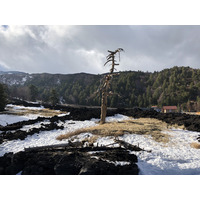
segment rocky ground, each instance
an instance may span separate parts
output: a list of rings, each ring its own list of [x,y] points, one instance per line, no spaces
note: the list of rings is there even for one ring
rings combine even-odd
[[[142,151],[142,149],[134,146],[130,146],[127,148],[123,148],[119,147],[118,148],[100,147],[86,147],[70,145],[69,144],[64,147],[64,145],[51,146],[45,147],[25,149],[26,150],[14,154],[9,152],[2,157],[0,157],[0,175],[14,175],[18,173],[24,175],[137,175],[139,171],[137,164],[137,156],[133,154],[129,154],[128,148],[135,149],[137,151]]]
[[[44,147],[44,148],[29,149],[14,154],[9,152],[2,157],[0,157],[0,174],[15,174],[19,173],[26,174],[55,174],[59,175],[63,174],[100,174],[98,175],[107,174],[138,174],[139,170],[137,164],[137,156],[129,153],[131,148],[132,151],[143,151],[141,149],[131,146],[128,143],[117,148],[99,147],[92,147],[76,146]],[[63,129],[63,125],[58,125],[57,121],[75,120],[84,121],[93,118],[99,118],[100,114],[100,108],[79,107],[65,106],[61,105],[53,106],[47,104],[43,104],[44,107],[59,110],[70,112],[70,115],[56,116],[48,118],[44,117],[38,117],[37,119],[19,122],[5,126],[0,126],[0,143],[9,140],[21,139],[22,140],[28,136],[46,130]],[[121,114],[135,118],[153,118],[161,120],[171,125],[184,126],[187,130],[200,132],[200,116],[177,113],[173,113],[165,114],[150,110],[145,111],[137,108],[133,109],[126,109],[123,108],[119,109],[108,109],[107,116],[112,116],[115,114]],[[46,119],[50,123],[43,123],[40,127],[27,130],[26,131],[20,130],[23,126],[34,124],[38,122],[44,122]],[[19,101],[13,103],[26,106],[42,106],[39,104],[33,104]]]
[[[175,125],[176,124],[179,126],[184,126],[186,130],[200,132],[200,116],[198,115],[191,115],[183,113],[159,113],[153,110],[143,110],[139,108],[125,109],[127,108],[116,108],[110,109],[108,108],[107,112],[107,116],[112,116],[116,114],[121,114],[135,118],[153,118],[164,121],[165,122],[171,125]],[[64,120],[69,120],[69,119],[82,121],[86,120],[90,120],[92,118],[99,118],[100,114],[100,108],[93,107],[71,106],[58,105],[54,106],[47,104],[41,104],[46,108],[47,108],[64,111],[69,112],[71,112],[69,116],[58,117],[54,117],[51,121]],[[40,104],[26,103],[28,102],[18,100],[14,100],[16,101],[10,103],[12,103],[18,105],[30,106],[37,107],[41,106]],[[38,118],[41,121],[45,119]]]
[[[125,109],[127,108],[114,108],[112,109],[108,109],[107,114],[107,116],[112,116],[115,114],[121,114],[135,118],[153,118],[164,121],[165,122],[171,125],[173,125],[178,124],[176,125],[181,126],[183,125],[187,130],[200,132],[200,116],[198,115],[191,115],[183,113],[159,113],[153,110],[143,110],[139,108]],[[70,112],[70,116],[65,116],[64,119],[70,119],[83,121],[84,120],[89,120],[92,118],[99,118],[100,114],[100,108],[93,107],[71,106],[58,105],[54,106],[47,104],[41,104],[46,108],[54,109],[58,110]],[[24,102],[26,101],[15,100],[14,102],[10,102],[17,105],[32,106],[42,106],[39,104],[35,104]]]

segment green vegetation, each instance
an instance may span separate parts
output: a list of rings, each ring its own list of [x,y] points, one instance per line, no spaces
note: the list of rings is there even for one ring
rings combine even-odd
[[[176,105],[180,109],[188,109],[194,106],[196,110],[200,110],[200,69],[193,69],[189,67],[172,67],[174,68],[164,70],[160,72],[155,72],[153,73],[137,71],[128,71],[122,72],[118,75],[114,76],[112,81],[111,88],[113,95],[108,97],[108,106],[113,107],[150,107],[153,105],[163,106],[164,105]],[[37,99],[46,102],[51,102],[51,91],[53,87],[57,94],[57,98],[63,103],[85,105],[96,105],[100,106],[100,95],[93,95],[98,89],[103,75],[94,75],[81,73],[81,74],[64,75],[54,74],[35,74],[31,80],[22,86],[10,86],[10,95],[13,96],[25,99],[29,99],[28,94],[25,93],[27,87],[32,84],[36,87],[38,92]]]
[[[50,95],[50,101],[53,106],[56,106],[54,105],[58,104],[59,100],[58,97],[58,95],[55,89],[52,89]]]
[[[37,87],[35,85],[31,84],[29,87],[30,96],[30,100],[33,101],[35,101],[37,99],[38,91]]]
[[[0,86],[0,111],[3,111],[5,109],[6,103],[6,98],[5,89],[3,85],[1,83]]]

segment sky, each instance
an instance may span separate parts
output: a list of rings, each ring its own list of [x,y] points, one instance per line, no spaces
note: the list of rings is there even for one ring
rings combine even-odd
[[[41,25],[32,25],[28,26],[24,25],[16,25],[6,26],[0,26],[0,70],[5,71],[21,71],[31,73],[62,73],[66,74],[83,72],[97,74],[109,71],[109,65],[104,66],[109,49],[113,51],[119,48],[125,49],[120,55],[120,63],[117,55],[115,59],[121,64],[116,67],[117,71],[132,70],[137,70],[153,72],[154,71],[159,71],[165,68],[170,68],[174,66],[189,66],[195,68],[200,68],[200,26],[168,25],[114,25]]]

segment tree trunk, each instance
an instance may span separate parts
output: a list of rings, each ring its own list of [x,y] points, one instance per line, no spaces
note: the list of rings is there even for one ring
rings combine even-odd
[[[122,48],[118,48],[117,50],[113,52],[114,51],[110,51],[108,50],[109,54],[110,53],[107,57],[107,61],[104,65],[104,67],[107,63],[112,62],[112,66],[110,70],[110,73],[109,74],[105,76],[105,81],[102,87],[102,91],[101,108],[101,117],[100,124],[104,124],[105,122],[105,120],[107,112],[107,97],[109,93],[108,94],[108,90],[110,86],[110,81],[111,81],[114,70],[115,65],[120,65],[116,63],[115,64],[115,59],[114,61],[115,55],[118,51],[119,54],[121,50],[122,52],[123,50]]]
[[[104,124],[105,122],[105,120],[107,112],[107,92],[105,91],[103,91],[102,95],[101,110],[101,117],[100,124]]]

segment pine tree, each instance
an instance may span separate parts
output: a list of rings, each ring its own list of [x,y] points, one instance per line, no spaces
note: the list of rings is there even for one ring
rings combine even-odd
[[[33,101],[35,101],[37,97],[38,93],[38,90],[36,86],[32,84],[29,86],[30,98],[30,100]]]
[[[6,104],[6,97],[5,90],[2,84],[0,84],[0,111],[4,111]]]
[[[55,106],[59,101],[58,95],[55,89],[52,89],[51,92],[50,101],[53,106]]]

